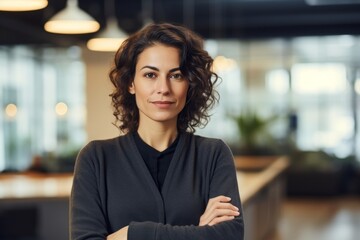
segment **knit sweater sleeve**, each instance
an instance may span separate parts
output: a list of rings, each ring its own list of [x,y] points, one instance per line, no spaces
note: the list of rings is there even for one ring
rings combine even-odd
[[[70,200],[70,240],[104,240],[108,234],[106,216],[103,210],[103,201],[101,198],[102,193],[100,193],[101,189],[99,187],[99,163],[94,160],[97,154],[93,142],[91,142],[81,150],[77,158],[75,168],[74,177]]]
[[[235,219],[219,223],[212,226],[196,226],[192,225],[184,226],[174,226],[166,224],[151,222],[131,222],[129,226],[128,235],[128,240],[144,240],[142,239],[152,240],[221,240],[225,239],[230,240],[240,240],[244,239],[244,224],[243,215],[236,177],[236,173],[232,154],[230,150],[224,142],[220,140],[215,142],[216,150],[213,155],[214,159],[214,169],[212,173],[210,184],[209,199],[221,195],[231,197],[231,202],[240,209],[240,216],[236,217]]]

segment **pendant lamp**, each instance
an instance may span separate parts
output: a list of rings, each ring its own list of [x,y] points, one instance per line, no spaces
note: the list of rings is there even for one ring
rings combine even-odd
[[[116,52],[117,50],[123,41],[128,37],[126,33],[121,30],[118,26],[117,20],[113,17],[107,20],[107,24],[105,30],[99,33],[99,35],[87,41],[87,48],[93,51]]]
[[[105,15],[108,16],[107,21],[106,28],[102,31],[96,36],[88,41],[87,44],[88,49],[93,51],[116,52],[122,43],[128,36],[126,33],[119,28],[115,12],[115,0],[105,0]]]
[[[66,8],[53,16],[49,21],[45,23],[44,28],[47,31],[52,33],[69,34],[81,34],[92,33],[98,31],[101,25],[93,18],[88,14],[82,10],[78,6],[78,0],[68,0]]]
[[[0,0],[0,11],[30,11],[37,10],[45,8],[48,4],[48,1],[46,0]]]

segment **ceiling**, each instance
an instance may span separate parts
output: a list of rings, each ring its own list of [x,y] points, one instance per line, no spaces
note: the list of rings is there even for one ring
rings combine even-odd
[[[347,34],[360,35],[360,0],[151,0],[116,0],[112,3],[108,0],[78,0],[80,7],[99,21],[103,29],[106,23],[106,16],[115,14],[122,29],[129,34],[139,29],[143,24],[143,16],[148,15],[156,22],[170,22],[183,24],[191,28],[206,38],[239,39],[252,39],[278,37],[333,35]],[[29,44],[46,44],[62,46],[66,46],[83,42],[96,34],[74,35],[63,35],[47,33],[43,29],[44,23],[56,13],[65,7],[67,0],[49,0],[49,4],[45,9],[29,12],[0,12],[0,45]],[[109,9],[116,9],[112,14]]]

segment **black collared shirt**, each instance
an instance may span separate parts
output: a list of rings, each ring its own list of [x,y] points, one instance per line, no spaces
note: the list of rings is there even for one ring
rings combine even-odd
[[[133,133],[136,145],[143,159],[153,178],[160,191],[161,190],[172,158],[174,154],[178,141],[179,137],[178,136],[175,140],[168,148],[161,152],[155,149],[146,143],[142,140],[137,132]]]

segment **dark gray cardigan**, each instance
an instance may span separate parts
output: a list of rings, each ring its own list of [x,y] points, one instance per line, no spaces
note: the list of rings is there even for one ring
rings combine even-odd
[[[159,191],[136,146],[132,135],[128,134],[113,139],[93,141],[86,145],[80,152],[76,162],[73,186],[70,201],[70,230],[71,240],[90,240],[101,239],[129,224],[128,235],[128,240],[229,240],[242,240],[244,235],[244,226],[243,217],[232,153],[225,143],[221,140],[202,137],[188,133],[180,134],[179,141],[167,173],[162,190]],[[232,198],[231,202],[239,208],[241,212],[240,216],[232,220],[220,223],[213,226],[198,226],[199,220],[205,209],[209,199],[219,195],[225,195]]]

